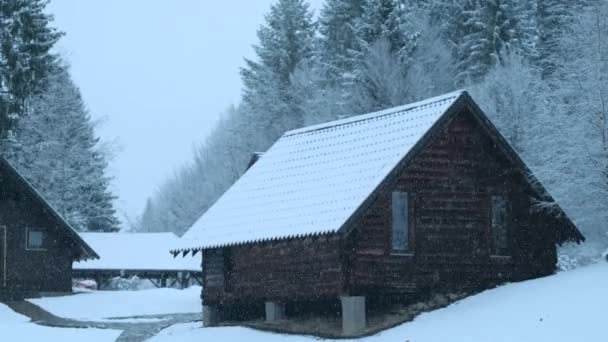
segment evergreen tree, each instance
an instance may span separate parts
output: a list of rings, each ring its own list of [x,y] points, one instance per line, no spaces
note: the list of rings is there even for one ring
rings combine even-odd
[[[325,78],[330,85],[336,85],[347,86],[352,83],[355,60],[353,55],[357,47],[357,34],[355,25],[359,21],[363,11],[363,5],[366,0],[328,0],[321,11],[319,19],[319,28],[320,38],[318,39],[317,54],[316,58]]]
[[[109,190],[110,178],[104,173],[108,163],[106,153],[95,135],[94,124],[84,106],[79,90],[73,83],[66,69],[60,66],[49,77],[47,88],[42,94],[32,97],[29,101],[28,109],[15,126],[15,133],[10,140],[7,156],[24,175],[65,218],[77,229],[88,231],[116,231],[119,223],[113,204],[115,197]]]
[[[357,44],[355,54],[356,62],[354,66],[355,86],[351,97],[353,102],[349,107],[353,109],[351,115],[387,107],[391,105],[400,104],[408,97],[406,78],[413,54],[419,42],[419,32],[413,27],[409,13],[405,9],[397,0],[367,0],[363,5],[363,14],[355,23],[357,38]]]
[[[272,6],[270,12],[265,18],[266,22],[258,31],[259,44],[254,46],[258,61],[246,60],[246,67],[241,70],[244,87],[244,94],[243,99],[245,110],[256,119],[250,124],[259,123],[259,132],[265,132],[266,140],[259,143],[260,147],[266,147],[287,129],[301,126],[303,121],[303,115],[287,90],[290,84],[292,75],[299,64],[311,58],[313,54],[313,41],[315,33],[315,26],[312,19],[313,14],[309,9],[309,5],[303,0],[280,0]]]
[[[367,0],[364,4],[362,17],[357,21],[357,30],[359,45],[359,52],[362,57],[368,52],[372,45],[381,40],[385,40],[390,44],[390,48],[398,57],[402,63],[407,64],[416,46],[419,33],[413,30],[408,14],[397,0]]]
[[[432,16],[438,21],[446,21],[444,28],[445,36],[453,50],[457,65],[457,83],[462,85],[481,80],[494,65],[501,63],[501,56],[513,52],[520,52],[524,55],[529,56],[536,54],[536,36],[531,7],[524,0],[497,0],[493,1],[477,0],[454,0],[452,1],[440,1],[433,8]]]
[[[554,56],[559,53],[559,41],[564,33],[564,31],[569,25],[573,18],[573,14],[570,9],[572,5],[572,1],[556,0],[536,0],[536,16],[538,36],[539,52],[539,64],[542,68],[544,77],[550,76],[555,71],[556,65],[552,62],[555,61]]]
[[[192,161],[181,167],[172,177],[162,184],[153,197],[149,199],[136,230],[153,232],[170,231],[182,236],[196,221],[244,172],[252,152],[249,142],[243,139],[258,133],[255,125],[251,125],[247,117],[236,108],[230,108],[222,117],[218,125],[211,133],[204,143],[195,150]]]
[[[45,81],[56,59],[50,51],[62,34],[50,26],[53,17],[44,12],[48,0],[1,0],[0,5],[0,138],[4,138],[13,123],[23,109],[29,96],[40,93],[44,88]]]
[[[608,45],[605,40],[608,35],[608,2],[601,0],[578,12],[574,21],[568,26],[559,40],[559,53],[548,61],[556,67],[550,79],[555,95],[554,103],[558,105],[552,114],[561,119],[563,126],[556,140],[562,151],[554,157],[563,161],[560,170],[564,170],[561,180],[568,179],[562,185],[563,192],[579,218],[577,222],[588,238],[587,249],[598,251],[598,243],[603,243],[603,249],[608,243],[608,238],[605,234],[605,226],[608,221],[608,189],[605,185],[604,171],[608,165],[604,164],[608,158],[608,105]]]

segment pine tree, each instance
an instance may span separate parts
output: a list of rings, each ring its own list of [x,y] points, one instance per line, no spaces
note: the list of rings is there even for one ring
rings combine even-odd
[[[445,35],[451,46],[457,62],[457,83],[462,85],[481,80],[494,65],[501,63],[501,56],[513,52],[520,52],[524,55],[531,56],[536,54],[536,38],[532,12],[532,8],[524,0],[497,0],[493,1],[475,0],[455,0],[450,2],[444,1],[437,4],[434,8],[434,17],[438,20],[448,20],[444,27]]]
[[[85,108],[78,89],[73,83],[66,68],[59,65],[49,77],[47,88],[42,94],[32,97],[29,101],[28,110],[22,116],[15,126],[15,133],[10,140],[7,156],[24,175],[65,218],[77,229],[89,231],[116,231],[119,223],[113,204],[115,197],[109,190],[110,178],[104,173],[108,163],[106,152],[94,132],[95,125]]]
[[[357,35],[355,26],[363,12],[363,5],[366,0],[328,0],[321,11],[319,18],[319,29],[320,37],[317,42],[317,49],[316,58],[324,77],[330,85],[334,85],[347,86],[352,83],[354,66],[355,62],[353,54],[357,47]]]
[[[358,49],[360,56],[364,56],[371,46],[380,40],[386,40],[390,45],[391,51],[395,52],[402,63],[407,64],[411,55],[417,44],[418,33],[413,30],[408,15],[396,0],[367,0],[363,7],[363,13],[361,17],[357,22],[356,27],[358,36],[359,45]]]
[[[48,0],[1,0],[0,5],[0,138],[4,138],[17,117],[24,107],[27,99],[30,95],[38,94],[44,89],[45,81],[54,64],[56,56],[49,51],[63,34],[50,26],[53,18],[44,12]]]
[[[354,70],[355,84],[351,97],[353,102],[350,106],[354,114],[375,110],[402,103],[408,96],[406,77],[413,54],[419,42],[419,32],[413,27],[409,13],[405,9],[397,0],[367,0],[363,5],[363,14],[355,23],[357,38],[357,46],[354,54],[355,60]]]
[[[255,120],[250,124],[258,124],[260,132],[265,132],[265,141],[260,142],[260,148],[265,148],[287,129],[301,126],[303,121],[303,115],[287,90],[290,84],[292,76],[298,65],[310,59],[313,54],[315,27],[312,18],[313,13],[309,9],[308,3],[303,0],[280,0],[272,6],[270,12],[265,18],[265,23],[258,31],[259,44],[254,46],[257,60],[246,60],[246,67],[241,70],[241,74],[244,85],[244,91],[243,100],[245,109]]]

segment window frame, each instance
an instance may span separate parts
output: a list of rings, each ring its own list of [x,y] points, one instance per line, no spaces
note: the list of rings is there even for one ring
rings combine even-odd
[[[411,203],[413,197],[411,192],[395,190],[391,192],[390,206],[391,218],[391,223],[390,227],[391,231],[390,238],[390,254],[398,256],[414,256],[414,251],[412,221],[412,207]],[[404,248],[395,248],[395,229],[396,225],[395,220],[396,215],[395,210],[395,198],[397,194],[404,196],[405,201],[404,210],[404,219],[403,221],[405,225],[405,244]]]
[[[489,224],[491,239],[491,247],[490,256],[493,258],[511,258],[512,250],[512,204],[508,194],[500,193],[494,193],[489,196],[490,221]],[[495,227],[495,214],[496,210],[495,201],[496,198],[502,198],[504,201],[504,227],[502,228],[504,231],[505,246],[499,246],[498,237]]]
[[[47,230],[43,228],[33,227],[26,227],[25,242],[25,250],[30,251],[48,251],[47,246],[46,244],[48,240],[48,232]],[[33,232],[40,232],[44,235],[42,235],[42,239],[40,247],[31,247],[30,244],[30,233]]]

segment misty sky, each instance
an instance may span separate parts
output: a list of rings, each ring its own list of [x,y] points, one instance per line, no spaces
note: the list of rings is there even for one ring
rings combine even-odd
[[[243,64],[243,57],[253,58],[251,45],[257,42],[256,32],[273,0],[216,1],[212,0],[52,0],[47,9],[55,16],[55,26],[66,33],[58,45],[58,50],[71,64],[71,71],[94,118],[103,118],[103,124],[97,131],[105,141],[111,141],[117,149],[109,172],[116,177],[112,190],[120,197],[117,205],[121,215],[126,212],[132,219],[140,214],[146,200],[155,190],[177,167],[190,158],[193,147],[203,142],[222,111],[239,100],[241,89],[239,69]],[[317,11],[321,6],[322,0],[312,0],[312,5]]]

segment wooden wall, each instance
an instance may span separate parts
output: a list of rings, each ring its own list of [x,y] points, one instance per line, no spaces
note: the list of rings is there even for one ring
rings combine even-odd
[[[542,217],[533,218],[530,214],[529,190],[525,182],[497,148],[471,115],[464,111],[439,132],[396,179],[381,190],[348,239],[349,270],[347,287],[349,292],[356,294],[377,293],[409,294],[434,289],[483,288],[503,281],[524,279],[553,272],[556,262],[554,238]],[[491,195],[506,194],[513,205],[510,258],[493,256],[493,241],[490,204]],[[391,194],[394,190],[410,192],[410,243],[413,253],[398,255],[391,252]]]
[[[6,261],[7,271],[6,288],[2,283],[2,278],[0,274],[0,297],[20,297],[34,295],[40,292],[71,292],[72,252],[74,248],[61,230],[56,219],[36,200],[12,178],[4,174],[0,168],[0,226],[5,226],[7,231],[7,256]],[[43,250],[26,250],[26,227],[46,229],[48,246]]]
[[[208,250],[204,251],[204,289],[203,302],[207,304],[235,301],[292,300],[310,300],[324,298],[336,298],[342,292],[341,239],[337,236],[324,236],[300,239]]]

